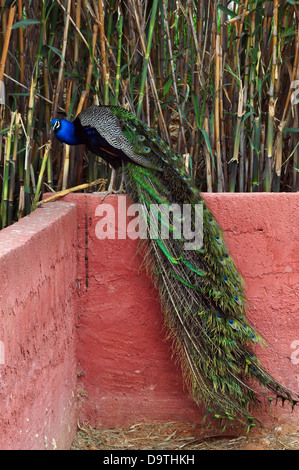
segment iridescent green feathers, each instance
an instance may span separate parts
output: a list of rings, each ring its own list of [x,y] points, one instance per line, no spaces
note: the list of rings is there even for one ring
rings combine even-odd
[[[127,187],[134,202],[142,203],[146,209],[146,216],[149,220],[151,208],[160,203],[170,208],[175,202],[182,208],[184,204],[203,205],[203,245],[197,249],[188,251],[184,249],[185,238],[177,239],[174,236],[175,219],[168,226],[172,237],[166,240],[160,235],[167,220],[160,216],[161,228],[156,239],[149,239],[149,266],[161,296],[166,322],[187,383],[196,402],[203,405],[212,418],[218,418],[225,421],[241,421],[249,427],[253,426],[255,421],[251,409],[264,398],[271,400],[276,397],[288,400],[294,405],[298,397],[282,386],[264,370],[254,352],[254,348],[257,342],[263,343],[263,340],[246,320],[246,304],[242,281],[226,248],[220,227],[205,204],[185,169],[182,156],[172,150],[155,132],[124,109],[111,107],[112,112],[120,119],[124,135],[132,144],[135,152],[146,156],[150,165],[146,168],[127,163],[125,176]]]
[[[155,228],[155,237],[148,236],[146,262],[159,290],[166,323],[187,384],[196,402],[204,407],[211,416],[227,422],[240,421],[250,428],[254,423],[252,409],[263,398],[271,400],[277,397],[290,401],[293,406],[299,397],[281,385],[265,371],[254,353],[256,342],[264,343],[246,319],[246,304],[242,281],[226,248],[220,227],[206,206],[185,167],[182,156],[175,152],[150,128],[129,112],[119,107],[92,107],[79,117],[83,126],[92,127],[112,146],[116,158],[123,158],[123,151],[126,156],[124,176],[127,190],[135,203],[142,204],[145,221],[150,222],[155,210],[159,222]],[[186,238],[179,228],[183,223],[185,205],[190,206],[191,230],[195,230],[197,210],[202,209],[203,227],[203,242],[195,249],[186,249]],[[169,232],[169,238],[162,236],[166,228]]]

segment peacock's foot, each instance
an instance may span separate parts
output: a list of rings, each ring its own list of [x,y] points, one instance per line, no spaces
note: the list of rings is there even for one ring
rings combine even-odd
[[[118,194],[123,194],[125,193],[125,189],[122,187],[121,186],[118,190],[112,189],[108,189],[108,190],[104,192],[104,194],[101,199],[102,201],[109,195],[113,194],[120,195]]]

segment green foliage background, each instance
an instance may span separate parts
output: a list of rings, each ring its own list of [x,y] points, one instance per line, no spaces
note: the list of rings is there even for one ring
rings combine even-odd
[[[201,191],[297,191],[299,187],[298,119],[299,85],[298,57],[299,53],[298,0],[199,1],[183,0],[102,0],[78,0],[8,1],[0,0],[0,80],[4,81],[0,94],[0,175],[1,227],[5,226],[30,212],[44,191],[57,191],[102,178],[109,178],[109,167],[81,148],[67,148],[52,138],[49,127],[50,119],[64,112],[71,120],[81,109],[93,104],[117,104],[130,110],[151,126],[179,152],[185,155],[186,164]]]

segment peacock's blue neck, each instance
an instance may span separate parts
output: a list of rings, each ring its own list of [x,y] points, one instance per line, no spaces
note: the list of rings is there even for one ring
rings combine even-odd
[[[54,129],[55,135],[61,142],[71,145],[77,145],[82,143],[79,138],[80,137],[76,134],[76,130],[73,122],[63,119],[61,119],[60,122],[61,125],[59,129],[55,130]]]

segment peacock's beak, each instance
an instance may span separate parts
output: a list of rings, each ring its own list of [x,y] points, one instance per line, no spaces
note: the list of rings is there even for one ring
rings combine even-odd
[[[55,128],[56,121],[55,119],[51,119],[50,124],[50,131],[53,132]]]

